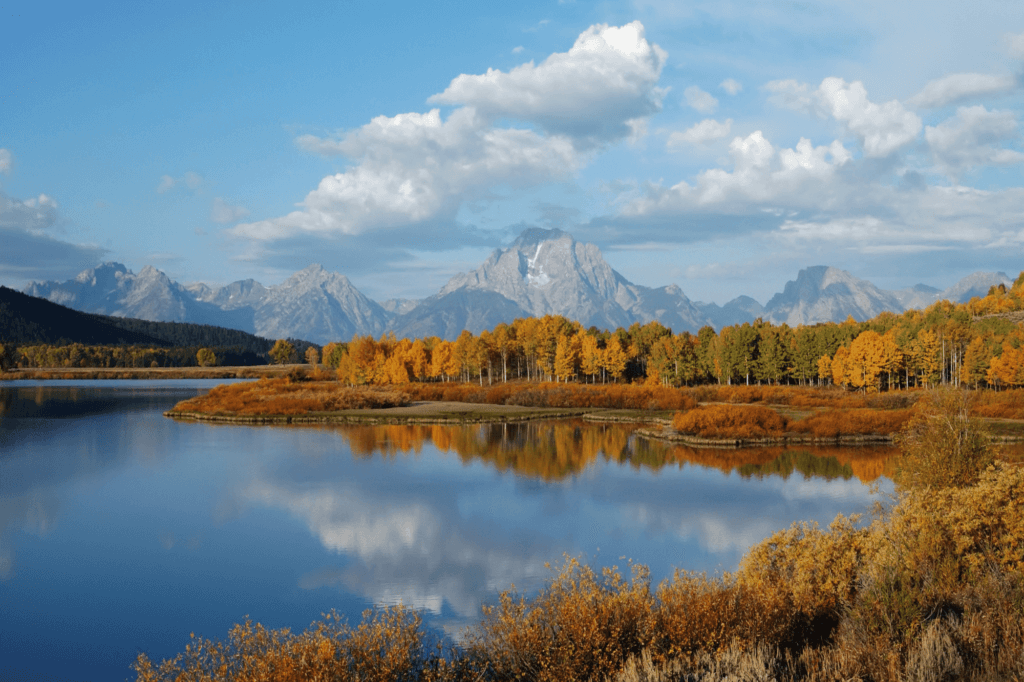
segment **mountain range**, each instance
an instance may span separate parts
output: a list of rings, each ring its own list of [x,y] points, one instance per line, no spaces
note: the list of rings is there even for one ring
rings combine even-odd
[[[85,312],[158,321],[194,322],[238,329],[268,338],[298,338],[321,344],[392,331],[399,337],[437,336],[454,340],[464,328],[476,333],[519,317],[555,314],[606,330],[656,320],[676,331],[696,331],[707,324],[719,328],[760,318],[792,326],[847,319],[866,320],[884,311],[900,312],[945,299],[960,303],[985,294],[992,285],[1012,283],[1005,273],[976,272],[943,291],[923,285],[896,291],[884,290],[843,270],[825,266],[806,267],[765,305],[743,295],[723,305],[691,301],[676,284],[653,288],[634,284],[610,267],[597,246],[576,241],[569,233],[530,227],[508,247],[496,249],[478,269],[454,276],[437,294],[421,300],[394,299],[380,304],[363,295],[345,276],[314,264],[296,273],[281,284],[267,287],[249,278],[216,288],[200,283],[183,286],[149,265],[136,274],[119,263],[106,263],[83,272],[71,281],[31,283],[24,292]]]

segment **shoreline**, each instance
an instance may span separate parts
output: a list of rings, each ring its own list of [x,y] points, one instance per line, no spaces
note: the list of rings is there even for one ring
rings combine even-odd
[[[95,380],[227,379],[248,378],[253,379],[282,377],[295,367],[308,368],[308,365],[253,365],[248,366],[196,367],[153,367],[141,368],[119,367],[53,368],[18,368],[0,372],[0,381]]]

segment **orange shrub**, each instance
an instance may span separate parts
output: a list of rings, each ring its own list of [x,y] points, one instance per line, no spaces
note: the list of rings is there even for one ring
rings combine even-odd
[[[407,396],[392,389],[365,387],[345,387],[336,382],[295,382],[284,379],[262,379],[258,381],[217,386],[204,395],[180,402],[174,407],[173,411],[209,414],[242,415],[291,415],[315,412],[327,412],[350,409],[378,408],[405,405],[409,400]]]
[[[818,438],[833,438],[841,436],[868,435],[891,435],[901,430],[916,413],[911,409],[890,410],[853,409],[824,411],[790,423],[790,431],[808,434]]]
[[[1011,419],[1024,419],[1024,388],[1004,391],[975,391],[973,397],[972,414],[979,417]]]
[[[471,384],[459,383],[405,384],[400,389],[416,400],[453,401],[462,402],[560,408],[599,408],[649,410],[685,410],[694,408],[698,402],[687,392],[676,388],[631,384],[610,384],[600,385],[590,384],[509,382],[486,387]]]
[[[748,405],[710,405],[699,407],[688,412],[675,414],[672,424],[677,431],[709,438],[753,438],[782,435],[788,421],[775,411],[765,407]]]

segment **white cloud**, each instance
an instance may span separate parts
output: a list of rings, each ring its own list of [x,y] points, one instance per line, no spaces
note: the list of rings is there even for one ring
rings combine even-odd
[[[676,150],[687,144],[701,144],[727,137],[730,133],[733,120],[729,119],[723,122],[719,122],[713,119],[706,119],[683,132],[673,132],[669,137],[667,143],[669,150]]]
[[[827,146],[814,147],[808,139],[802,137],[794,149],[777,150],[758,130],[745,137],[736,137],[729,145],[734,168],[731,172],[719,168],[709,169],[697,175],[694,185],[683,181],[670,188],[650,187],[647,194],[628,203],[622,211],[625,216],[663,215],[696,210],[723,210],[727,212],[743,211],[766,202],[771,205],[819,205],[828,201],[835,169],[850,161],[851,155],[838,140]]]
[[[806,84],[791,80],[770,81],[762,88],[770,93],[768,100],[777,106],[820,116],[831,117],[845,124],[848,130],[859,137],[865,157],[884,158],[916,138],[922,127],[921,119],[895,99],[881,105],[868,100],[866,88],[858,81],[848,83],[839,77],[827,77],[814,92]]]
[[[457,109],[444,121],[436,109],[424,114],[412,113],[389,117],[382,116],[337,140],[326,140],[310,136],[299,137],[298,144],[308,150],[354,158],[358,163],[344,172],[326,177],[307,195],[300,209],[282,217],[234,227],[233,234],[256,239],[277,239],[304,232],[325,235],[352,234],[424,221],[440,216],[452,219],[462,200],[497,184],[527,185],[567,176],[582,163],[569,139],[560,136],[544,137],[530,130],[493,128],[470,107]]]
[[[9,150],[0,147],[0,173],[8,174],[10,171],[12,163],[12,156]]]
[[[210,218],[214,222],[223,224],[235,222],[249,215],[249,211],[243,207],[230,205],[221,198],[217,196],[213,201],[211,209]]]
[[[177,182],[175,179],[168,175],[163,175],[156,189],[157,193],[165,193],[173,189]]]
[[[1011,56],[1021,59],[1024,59],[1024,33],[1018,34],[1009,34],[1006,36],[1007,50]]]
[[[742,84],[734,79],[730,78],[727,78],[720,83],[719,87],[724,90],[730,95],[734,96],[741,92],[743,88]]]
[[[516,47],[515,46],[512,50],[513,55],[514,54],[518,54],[523,52],[525,48],[521,45]]]
[[[620,27],[596,25],[581,34],[569,52],[553,54],[538,66],[530,62],[507,73],[491,69],[485,75],[459,75],[444,92],[429,98],[430,102],[464,105],[443,118],[439,110],[378,118],[333,140],[306,135],[296,139],[299,146],[318,153],[345,156],[354,162],[347,170],[324,178],[295,211],[285,216],[236,226],[230,231],[236,236],[260,240],[281,239],[301,233],[325,236],[361,234],[374,229],[394,228],[437,220],[452,221],[465,201],[484,196],[494,185],[530,186],[565,178],[585,163],[585,152],[605,142],[626,138],[635,140],[646,132],[646,118],[660,110],[664,91],[655,86],[667,54],[644,38],[643,24],[636,22]],[[543,130],[494,127],[497,118],[521,119],[535,124]]]
[[[869,157],[884,157],[916,138],[922,127],[921,118],[906,110],[896,99],[880,105],[868,100],[866,90],[861,82],[846,83],[842,78],[830,77],[823,80],[818,90],[818,99],[835,119],[846,123],[847,127],[861,138],[864,154]]]
[[[718,107],[718,100],[708,93],[696,86],[690,86],[684,90],[684,95],[687,105],[699,112],[707,114],[712,113]]]
[[[37,233],[54,226],[57,222],[59,217],[57,203],[50,197],[42,193],[36,198],[22,200],[16,199],[0,193],[0,228],[15,228]]]
[[[815,109],[815,98],[808,85],[792,79],[770,81],[763,86],[763,90],[771,93],[768,98],[769,102],[779,107],[811,114]]]
[[[921,108],[933,108],[943,106],[965,98],[1006,92],[1016,88],[1016,79],[1011,76],[1002,76],[974,73],[949,74],[951,75],[928,82],[921,91],[906,101],[908,105]]]
[[[998,146],[1004,141],[1017,138],[1017,120],[1011,111],[989,111],[984,106],[958,107],[956,115],[933,127],[927,126],[925,136],[937,164],[950,176],[956,178],[961,172],[982,166],[1015,164],[1024,162],[1024,153]]]
[[[491,68],[483,75],[460,75],[454,79],[445,91],[430,98],[431,103],[472,106],[483,116],[489,118],[504,117],[534,122],[550,133],[570,135],[580,141],[603,141],[627,137],[631,131],[626,122],[660,112],[665,91],[656,86],[667,55],[662,49],[646,40],[643,26],[638,20],[620,27],[595,24],[582,33],[568,52],[553,54],[539,65],[529,62],[505,72]]]
[[[188,171],[180,178],[175,178],[169,175],[163,175],[156,189],[158,193],[165,193],[182,184],[189,189],[195,191],[202,185],[203,177],[192,171]]]

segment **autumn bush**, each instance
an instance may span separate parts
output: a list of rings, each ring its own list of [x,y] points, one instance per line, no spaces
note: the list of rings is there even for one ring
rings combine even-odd
[[[701,403],[720,402],[734,404],[748,404],[761,403],[769,405],[781,405],[806,408],[843,408],[882,407],[887,403],[901,403],[893,406],[906,407],[913,402],[913,393],[891,393],[871,395],[849,391],[836,387],[784,386],[766,385],[724,385],[720,386],[700,386],[688,390]]]
[[[402,606],[364,612],[362,623],[353,628],[333,613],[314,623],[302,634],[292,634],[289,629],[269,630],[248,620],[233,627],[226,642],[194,637],[183,654],[155,665],[144,653],[139,655],[135,665],[138,682],[304,682],[318,680],[345,682],[393,682],[400,680],[452,679],[453,670],[434,648],[435,639],[424,629],[419,614]]]
[[[978,391],[974,392],[971,408],[971,414],[978,417],[1010,419],[1024,419],[1024,388],[1002,391]]]
[[[903,487],[926,487],[943,488],[953,486],[962,487],[974,484],[983,470],[994,461],[989,439],[984,432],[981,424],[971,413],[973,394],[957,389],[938,389],[930,392],[920,404],[920,408],[915,417],[907,422],[897,439],[903,455],[897,460],[896,482]]]
[[[672,426],[676,431],[708,438],[756,438],[782,435],[787,425],[787,420],[777,412],[767,407],[751,405],[705,405],[674,416]]]
[[[391,388],[375,387],[346,387],[334,382],[308,382],[288,377],[277,379],[261,379],[257,381],[218,386],[203,395],[179,402],[172,411],[227,415],[293,415],[314,412],[326,412],[349,409],[382,408],[409,404],[408,396]]]
[[[915,414],[912,409],[884,410],[863,408],[859,409],[844,409],[819,412],[799,420],[795,420],[789,423],[789,431],[810,435],[816,438],[836,438],[842,436],[875,435],[888,436],[898,432],[912,419]]]
[[[401,385],[400,390],[415,400],[447,401],[557,408],[600,408],[646,410],[687,410],[696,406],[697,401],[684,390],[669,387],[631,384],[586,384],[511,382],[482,387],[471,383],[438,382],[434,383],[413,383]]]

